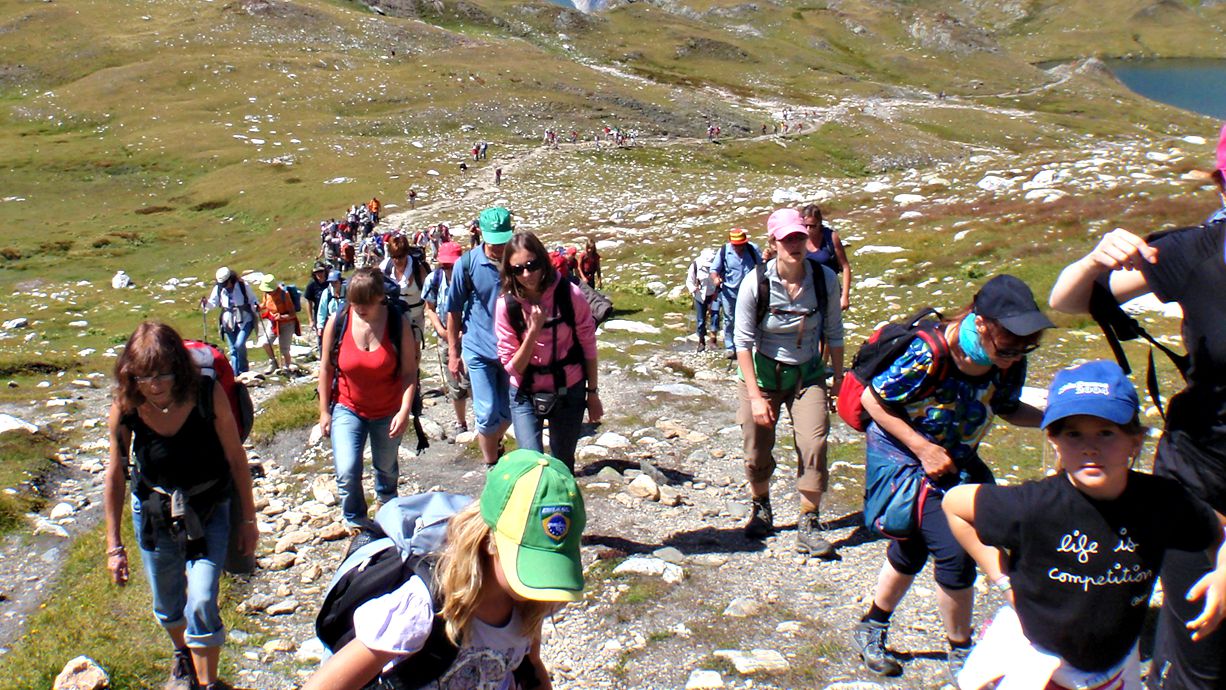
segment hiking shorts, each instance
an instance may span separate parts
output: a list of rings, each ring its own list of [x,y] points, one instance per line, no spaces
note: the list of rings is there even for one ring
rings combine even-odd
[[[463,358],[469,376],[474,415],[478,434],[487,435],[498,432],[511,422],[510,401],[509,393],[510,385],[509,376],[499,360],[487,358],[476,355],[465,354]]]
[[[448,347],[446,341],[441,341],[436,348],[440,370],[440,374],[443,380],[447,399],[452,401],[465,400],[469,397],[471,386],[467,369],[462,370],[459,377],[453,377],[448,367],[449,357]]]
[[[827,452],[827,436],[829,429],[829,413],[827,403],[827,392],[824,384],[815,384],[783,392],[761,391],[776,415],[776,426],[764,427],[754,423],[746,385],[742,380],[738,384],[739,411],[738,420],[742,429],[746,471],[746,478],[753,483],[769,482],[777,465],[773,453],[781,408],[787,406],[792,420],[793,433],[798,456],[797,489],[801,491],[824,493],[828,485]]]

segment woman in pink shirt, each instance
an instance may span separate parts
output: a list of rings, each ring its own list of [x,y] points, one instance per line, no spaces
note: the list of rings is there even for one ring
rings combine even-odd
[[[355,532],[369,521],[362,483],[362,452],[366,439],[370,441],[376,493],[380,504],[397,497],[398,451],[401,434],[412,425],[411,406],[417,382],[418,346],[407,319],[400,310],[388,307],[383,275],[374,267],[358,269],[350,280],[347,293],[348,304],[329,317],[324,330],[318,390],[320,405],[319,425],[324,436],[331,436],[339,495],[345,527]]]
[[[545,420],[550,422],[550,454],[561,460],[573,471],[575,450],[585,409],[591,422],[598,422],[604,413],[597,389],[597,352],[594,321],[588,303],[577,286],[561,279],[552,267],[546,248],[532,232],[514,234],[506,249],[502,270],[503,294],[495,308],[495,329],[499,358],[510,376],[512,421],[518,446],[543,452],[542,431]]]

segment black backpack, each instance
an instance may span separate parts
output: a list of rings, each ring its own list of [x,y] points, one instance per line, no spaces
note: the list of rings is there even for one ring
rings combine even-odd
[[[396,364],[393,375],[398,377],[400,373],[400,352],[403,330],[407,317],[406,308],[400,297],[400,291],[398,283],[384,275],[384,284],[385,294],[383,302],[388,309],[387,329],[396,357]],[[348,303],[342,303],[333,317],[335,321],[334,338],[330,352],[333,369],[331,402],[335,405],[339,387],[339,354],[343,336],[347,330],[349,318]],[[428,438],[420,421],[421,407],[421,397],[419,393],[414,399],[412,414],[415,433],[417,437],[417,451],[419,452],[429,447]]]
[[[571,364],[584,364],[585,357],[575,329],[575,314],[573,300],[569,281],[559,280],[555,285],[554,302],[557,315],[547,319],[543,327],[556,329],[558,324],[564,324],[571,328],[572,342],[566,354],[559,359],[556,349],[556,330],[555,332],[553,357],[551,363],[545,366],[529,364],[523,374],[520,389],[525,392],[532,392],[535,375],[546,373],[552,375],[554,382],[554,390],[560,395],[566,391],[564,366]],[[503,297],[509,323],[521,340],[528,327],[527,326],[522,306],[517,299],[507,293]]]

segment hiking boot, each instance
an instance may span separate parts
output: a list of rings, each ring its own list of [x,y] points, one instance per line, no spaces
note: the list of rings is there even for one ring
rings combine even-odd
[[[947,658],[947,670],[950,683],[957,687],[958,683],[957,676],[961,672],[973,650],[973,646],[967,647],[952,647],[951,645]]]
[[[773,514],[769,496],[759,498],[753,498],[752,503],[751,514],[744,528],[745,536],[752,539],[762,539],[769,535],[773,529]]]
[[[201,690],[234,690],[233,686],[222,680],[219,679],[204,686],[200,686]]]
[[[168,679],[164,686],[164,690],[196,690],[198,686],[191,653],[187,648],[175,649],[172,660],[172,665]]]
[[[886,647],[888,623],[880,623],[875,621],[867,620],[857,623],[853,630],[852,641],[864,664],[870,671],[885,676],[897,676],[902,674],[902,666]]]
[[[698,341],[696,351],[699,352],[704,352],[706,349],[706,343],[705,339],[700,337]]]
[[[736,354],[735,350],[726,350],[725,354],[725,358],[729,360],[736,361]]]
[[[795,550],[800,553],[805,553],[818,558],[831,558],[836,555],[835,548],[823,535],[825,531],[824,526],[820,523],[817,513],[807,512],[801,512],[798,519]]]

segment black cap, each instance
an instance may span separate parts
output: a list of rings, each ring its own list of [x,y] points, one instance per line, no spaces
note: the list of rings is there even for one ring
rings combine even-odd
[[[996,321],[1013,335],[1027,336],[1055,325],[1040,311],[1029,287],[1022,280],[1010,275],[998,275],[989,280],[979,291],[974,298],[974,310],[977,315]]]
[[[330,269],[328,265],[321,261],[317,261],[313,266],[312,273],[317,272],[323,272],[327,273]]]

